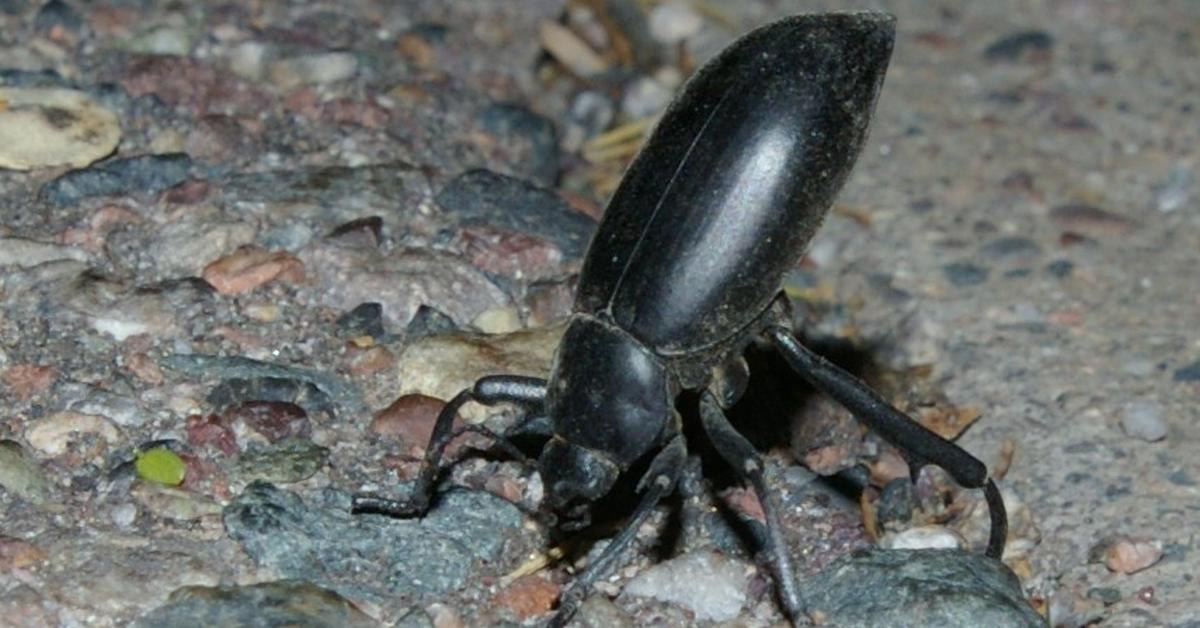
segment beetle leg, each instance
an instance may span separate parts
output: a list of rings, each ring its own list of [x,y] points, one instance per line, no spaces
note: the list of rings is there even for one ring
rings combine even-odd
[[[991,525],[986,555],[997,559],[1002,555],[1007,534],[1007,519],[1002,498],[985,465],[978,459],[960,447],[927,429],[892,406],[863,382],[805,347],[785,327],[775,326],[768,329],[767,333],[788,362],[803,378],[850,410],[859,420],[886,440],[920,462],[930,462],[940,465],[963,487],[983,489],[989,512]]]
[[[561,596],[557,611],[547,624],[547,628],[560,628],[568,623],[586,597],[594,583],[617,566],[636,536],[637,531],[660,501],[671,493],[686,463],[686,447],[682,434],[673,438],[655,457],[647,471],[640,480],[637,489],[642,497],[630,518],[604,549],[598,558],[578,576]]]
[[[481,426],[466,426],[457,430],[453,429],[454,421],[460,408],[470,400],[489,406],[500,403],[513,403],[526,408],[525,421],[540,414],[546,393],[546,383],[543,379],[511,375],[481,377],[471,388],[462,391],[446,404],[437,417],[419,474],[407,499],[396,500],[364,495],[354,496],[352,503],[352,512],[383,514],[395,517],[410,517],[423,515],[428,508],[437,480],[443,469],[441,462],[446,448],[458,436],[468,431],[485,434],[502,446],[509,455],[515,452],[521,461],[525,458],[507,439]]]
[[[711,391],[704,391],[700,401],[700,413],[703,427],[714,447],[740,478],[749,481],[760,502],[766,519],[767,535],[763,551],[769,562],[781,601],[792,624],[797,625],[804,613],[804,607],[796,580],[790,556],[783,538],[774,498],[774,493],[768,489],[761,457],[750,442],[731,425],[719,405],[718,399]]]

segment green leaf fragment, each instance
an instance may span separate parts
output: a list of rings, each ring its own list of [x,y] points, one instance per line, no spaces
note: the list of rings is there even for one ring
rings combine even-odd
[[[176,486],[182,483],[186,473],[186,464],[181,457],[165,447],[154,447],[138,454],[135,463],[135,468],[139,477],[146,480],[170,486]]]

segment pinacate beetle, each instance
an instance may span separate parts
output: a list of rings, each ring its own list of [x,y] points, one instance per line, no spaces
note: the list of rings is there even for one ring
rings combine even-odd
[[[453,430],[454,418],[463,403],[515,404],[524,410],[522,422],[548,421],[552,430],[536,464],[546,490],[544,501],[562,527],[577,528],[588,523],[589,508],[607,495],[624,472],[642,468],[636,507],[620,532],[563,594],[550,626],[565,625],[596,580],[615,566],[654,507],[674,490],[687,458],[683,421],[674,404],[683,391],[699,392],[699,423],[715,450],[757,494],[766,517],[765,555],[784,609],[792,623],[803,621],[804,607],[759,453],[729,422],[724,412],[737,400],[746,372],[742,354],[756,339],[768,340],[802,378],[849,409],[860,421],[903,452],[914,471],[929,462],[941,466],[962,486],[983,489],[990,514],[989,556],[1000,557],[1007,526],[1002,499],[983,462],[905,416],[858,379],[804,347],[791,332],[788,302],[780,290],[784,273],[798,263],[860,152],[893,48],[894,17],[876,12],[796,16],[764,26],[736,41],[697,72],[665,112],[611,199],[583,264],[574,307],[547,380],[509,375],[486,376],[450,400],[438,417],[419,478],[406,501],[359,495],[353,509],[404,517],[422,515],[428,507],[448,442],[464,429]],[[508,451],[518,454],[503,435],[490,434]]]

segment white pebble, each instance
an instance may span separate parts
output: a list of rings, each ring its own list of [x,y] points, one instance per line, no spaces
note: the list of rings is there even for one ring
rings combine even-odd
[[[1148,402],[1135,402],[1125,406],[1121,419],[1121,427],[1128,436],[1148,442],[1155,442],[1163,439],[1167,436],[1168,428],[1163,416],[1163,409],[1159,404]]]
[[[965,544],[963,538],[952,530],[942,526],[930,525],[910,529],[894,534],[884,535],[879,544],[886,549],[961,549]]]
[[[712,551],[699,551],[674,558],[654,566],[637,575],[624,589],[627,594],[643,597],[648,597],[682,606],[694,612],[698,619],[712,621],[726,621],[737,617],[746,600],[747,570],[744,564]]]
[[[649,17],[649,27],[652,35],[656,40],[669,45],[674,45],[695,34],[702,28],[704,21],[702,16],[698,14],[688,2],[674,0],[659,5],[653,9]]]

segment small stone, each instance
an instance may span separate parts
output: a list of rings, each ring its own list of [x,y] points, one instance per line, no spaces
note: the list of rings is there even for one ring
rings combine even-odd
[[[131,497],[149,512],[158,517],[175,521],[195,521],[205,517],[217,515],[223,511],[221,505],[205,496],[171,487],[155,482],[136,482],[131,491]]]
[[[520,166],[522,172],[527,172],[531,179],[541,185],[551,186],[555,184],[559,170],[558,137],[553,122],[518,103],[494,103],[483,110],[479,116],[480,127],[498,142],[497,148],[501,148],[509,155],[508,161]]]
[[[330,450],[303,439],[292,439],[268,448],[246,452],[239,459],[234,472],[240,482],[264,481],[284,484],[300,482],[313,476],[326,464]]]
[[[1049,215],[1052,221],[1062,229],[1090,237],[1118,236],[1127,234],[1138,225],[1135,221],[1092,205],[1080,203],[1072,203],[1057,206],[1051,209]]]
[[[375,345],[362,348],[351,343],[346,352],[347,363],[346,367],[349,374],[360,377],[369,376],[392,367],[396,362],[395,356],[387,347]]]
[[[0,88],[0,167],[18,170],[57,166],[84,167],[110,154],[116,149],[121,137],[121,131],[117,116],[82,92],[58,88]]]
[[[379,624],[350,601],[333,591],[303,581],[286,580],[247,585],[189,586],[178,589],[171,593],[166,604],[147,613],[133,622],[132,628],[173,628],[179,626],[227,626],[231,627],[270,626],[336,626],[340,628],[376,628]]]
[[[347,52],[329,52],[284,59],[271,64],[268,71],[271,81],[282,89],[288,90],[304,85],[324,85],[349,80],[358,73],[358,60],[354,54]]]
[[[1114,587],[1094,587],[1087,590],[1086,597],[1093,599],[1097,599],[1107,606],[1117,603],[1121,600],[1121,595],[1120,590]]]
[[[988,241],[981,249],[981,254],[984,258],[1003,264],[1031,262],[1041,255],[1041,248],[1037,243],[1023,236],[1007,236]]]
[[[647,77],[639,77],[626,87],[625,94],[621,101],[621,109],[624,115],[635,120],[654,116],[664,111],[674,95],[674,91],[653,78]]]
[[[176,486],[182,483],[186,475],[187,466],[178,454],[164,447],[155,447],[139,453],[135,461],[135,468],[139,477],[149,481],[170,486]]]
[[[1073,271],[1074,265],[1070,260],[1060,259],[1047,264],[1045,268],[1046,272],[1055,277],[1061,279],[1070,276]]]
[[[585,90],[577,94],[572,101],[568,114],[569,123],[563,142],[564,149],[571,152],[579,150],[582,146],[584,141],[592,138],[608,129],[615,118],[616,109],[613,100],[607,95],[599,91]]]
[[[26,430],[25,437],[27,441],[34,449],[49,456],[59,456],[66,452],[71,442],[85,435],[96,435],[111,446],[120,440],[120,432],[114,424],[103,416],[83,413],[68,410],[56,413],[37,420]]]
[[[0,268],[7,266],[17,266],[23,268],[31,268],[49,262],[65,260],[86,261],[88,256],[84,250],[71,246],[65,246],[14,237],[0,237]]]
[[[189,415],[185,421],[185,431],[189,443],[195,447],[214,446],[227,456],[231,456],[239,452],[236,437],[227,420],[219,415]]]
[[[377,341],[382,340],[386,334],[383,323],[383,312],[381,303],[368,302],[360,304],[350,311],[337,318],[336,324],[341,331],[350,336],[368,336]]]
[[[0,535],[0,573],[8,573],[16,569],[22,569],[31,567],[47,559],[47,553],[39,547],[27,541],[21,539]]]
[[[538,25],[538,33],[541,44],[552,57],[577,76],[587,78],[598,74],[608,69],[608,63],[577,35],[567,27],[552,20],[543,20]]]
[[[1012,62],[1020,60],[1024,56],[1039,58],[1049,54],[1055,43],[1054,37],[1045,31],[1039,30],[1026,30],[1013,33],[1003,37],[988,45],[984,52],[984,57],[990,61],[1001,61]]]
[[[1010,570],[998,561],[973,552],[941,549],[913,550],[885,550],[871,549],[843,556],[826,569],[800,584],[810,615],[819,615],[827,626],[994,626],[1044,628],[1046,622],[1027,602],[1019,580]]]
[[[650,32],[657,41],[667,45],[673,46],[697,33],[704,26],[704,19],[688,2],[677,0],[672,0],[658,5],[651,11],[648,19]]]
[[[249,223],[219,220],[214,217],[203,216],[187,216],[180,220],[168,223],[154,235],[143,255],[148,265],[157,270],[161,276],[198,276],[210,261],[230,253],[253,242],[257,233],[255,227]]]
[[[913,484],[908,477],[897,477],[884,485],[880,498],[876,506],[876,515],[879,522],[885,529],[910,520],[912,516],[915,500]],[[875,464],[871,468],[873,477],[876,473],[876,468]]]
[[[235,295],[248,292],[268,283],[279,280],[291,283],[302,281],[304,277],[304,266],[301,261],[289,253],[282,251],[271,252],[260,248],[248,246],[211,263],[204,268],[202,275],[219,293],[227,295]]]
[[[1089,553],[1089,558],[1094,561],[1099,558],[1110,571],[1128,575],[1141,571],[1157,563],[1163,556],[1162,545],[1161,541],[1154,541],[1123,536],[1116,536],[1102,541],[1091,549]]]
[[[408,323],[405,330],[406,337],[411,340],[427,336],[443,334],[460,330],[450,317],[433,307],[423,304],[418,307],[412,318]]]
[[[157,55],[165,55],[186,56],[190,54],[193,43],[191,34],[184,29],[167,26],[155,27],[137,36],[130,44],[130,49],[134,52]]]
[[[84,20],[72,6],[63,0],[50,0],[40,7],[34,19],[34,27],[39,32],[49,34],[53,40],[57,38],[57,31],[63,30],[73,32],[79,31],[84,26]]]
[[[526,181],[480,169],[468,171],[448,183],[437,195],[436,203],[463,226],[482,226],[519,233],[534,235],[549,241],[559,248],[568,259],[580,260],[597,226],[592,220],[576,211],[550,190],[538,187]]]
[[[1163,415],[1163,408],[1159,404],[1151,402],[1134,402],[1126,406],[1122,412],[1121,421],[1122,428],[1127,435],[1148,442],[1157,442],[1167,437],[1168,427]]]
[[[632,628],[633,624],[632,617],[604,595],[591,595],[583,603],[573,621],[583,628]]]
[[[0,440],[0,487],[25,500],[35,504],[42,504],[52,492],[52,484],[44,474],[38,462],[23,449],[19,443],[11,440]]]
[[[253,81],[257,81],[261,79],[265,71],[265,60],[269,49],[265,44],[255,41],[247,41],[234,46],[230,51],[228,59],[230,71],[243,78]]]
[[[501,334],[514,332],[522,328],[520,317],[515,308],[509,307],[502,307],[487,310],[479,314],[471,323],[476,328],[486,334]]]
[[[266,438],[268,442],[275,443],[291,438],[307,438],[311,433],[311,426],[306,410],[293,402],[252,400],[223,411],[228,422],[241,421],[249,428]]]
[[[401,393],[419,393],[443,399],[450,399],[485,375],[504,373],[542,377],[548,376],[552,358],[564,330],[562,324],[552,327],[524,330],[507,334],[485,335],[460,333],[425,337],[411,342],[399,357],[396,369],[397,377],[402,386]],[[475,404],[467,404],[462,410],[462,416],[475,420],[481,420],[493,411]]]
[[[1179,382],[1195,382],[1200,381],[1200,360],[1198,360],[1177,370],[1173,373],[1173,380]]]
[[[57,376],[57,372],[53,367],[31,364],[19,364],[8,367],[0,374],[0,378],[11,393],[21,400],[26,400],[49,389],[53,384]]]
[[[116,159],[83,169],[72,170],[43,185],[38,195],[50,204],[61,207],[72,206],[87,198],[107,196],[122,196],[134,194],[157,194],[189,179],[192,162],[188,155],[181,153],[168,153]]]
[[[1172,169],[1166,181],[1162,184],[1155,187],[1155,200],[1158,210],[1165,213],[1187,206],[1191,199],[1194,177],[1193,173],[1194,169],[1185,165],[1178,165]]]
[[[132,526],[136,519],[137,515],[137,508],[132,504],[124,503],[114,506],[109,512],[109,517],[112,522],[120,528],[126,529]]]
[[[704,550],[683,555],[655,565],[638,574],[626,585],[624,592],[630,595],[652,598],[684,607],[694,613],[698,619],[710,621],[726,621],[737,617],[745,603],[749,571],[744,563],[712,551]]]
[[[880,546],[886,549],[912,550],[927,549],[962,549],[965,544],[964,540],[952,530],[943,526],[929,525],[909,529],[898,533],[885,535],[880,542]]]
[[[505,610],[519,621],[524,621],[549,612],[558,598],[561,586],[539,575],[530,575],[521,578],[504,588],[492,598],[491,604]]]
[[[423,449],[429,442],[437,416],[447,404],[442,400],[422,394],[407,394],[399,397],[388,406],[375,414],[368,428],[370,432],[384,437],[401,439],[405,444]]]
[[[943,274],[952,285],[956,287],[965,287],[982,284],[987,280],[989,273],[988,269],[979,266],[969,262],[955,262],[943,266]]]

